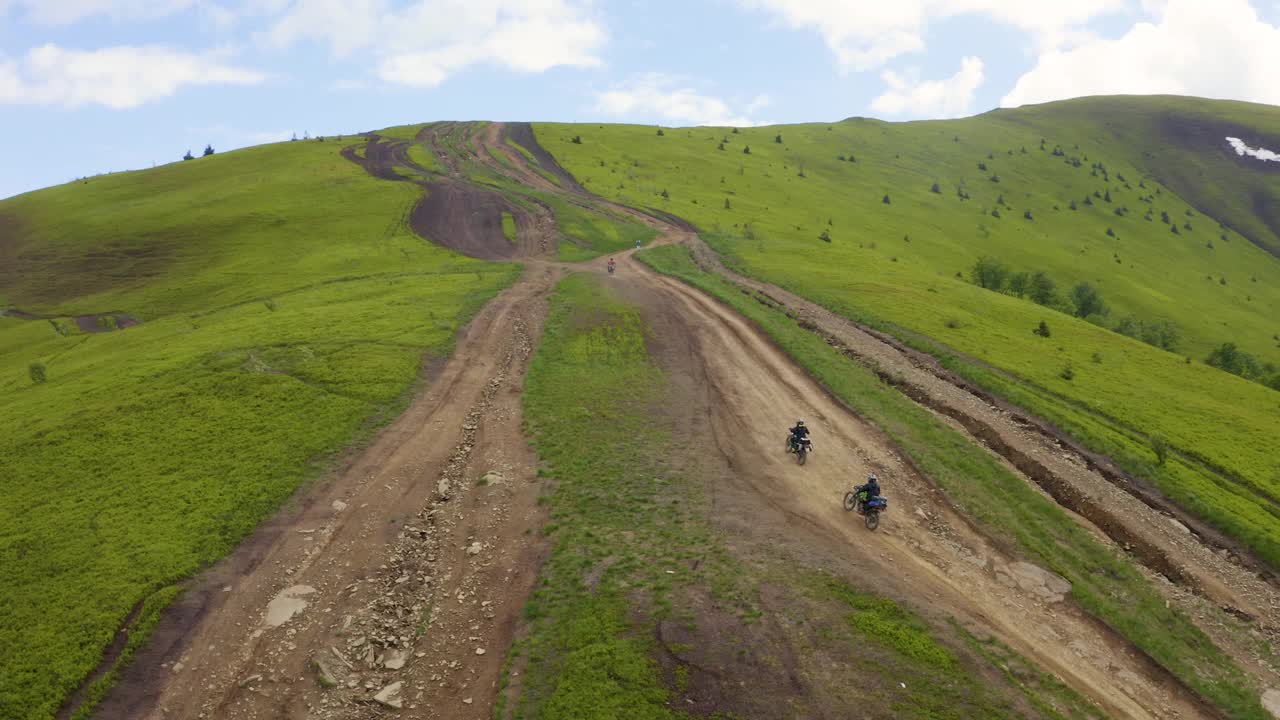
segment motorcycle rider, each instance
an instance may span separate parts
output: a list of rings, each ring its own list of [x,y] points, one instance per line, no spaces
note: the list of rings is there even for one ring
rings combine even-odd
[[[789,429],[788,448],[788,452],[793,452],[799,445],[801,441],[808,438],[809,430],[806,426],[803,419],[798,419],[795,426]]]
[[[873,473],[868,476],[866,483],[856,488],[854,492],[862,504],[864,504],[871,499],[880,495],[880,488],[877,475]]]
[[[616,262],[614,258],[610,258],[608,261],[608,269],[609,273],[613,273],[616,267]]]

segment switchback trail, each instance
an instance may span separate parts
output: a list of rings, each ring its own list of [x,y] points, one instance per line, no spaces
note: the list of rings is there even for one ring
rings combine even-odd
[[[563,170],[530,148],[552,179],[535,171],[504,139],[537,146],[528,126],[427,127],[417,139],[439,151],[447,172],[417,179],[428,195],[412,213],[412,226],[434,242],[481,254],[494,247],[491,208],[518,208],[519,240],[500,256],[524,260],[524,277],[483,309],[460,338],[454,355],[407,411],[350,464],[308,493],[197,585],[184,602],[195,604],[180,631],[162,632],[99,711],[98,717],[203,718],[367,718],[391,716],[401,706],[405,717],[479,719],[492,717],[501,670],[545,549],[525,531],[541,525],[534,458],[521,432],[520,394],[528,359],[539,337],[554,282],[570,270],[596,273],[638,309],[655,336],[659,365],[690,389],[669,413],[684,418],[718,480],[709,490],[715,515],[735,545],[770,544],[788,547],[798,558],[821,557],[824,567],[953,616],[970,631],[996,638],[1053,673],[1116,719],[1215,717],[1212,709],[1118,635],[1075,606],[1059,578],[1015,558],[954,510],[952,502],[914,468],[879,430],[832,397],[757,328],[720,303],[621,254],[618,274],[606,276],[603,258],[574,266],[553,261],[555,219],[545,207],[530,211],[506,200],[466,204],[493,191],[467,183],[461,163],[478,163],[540,190],[629,215],[660,230],[659,242],[701,247],[692,229],[675,220],[590,198]],[[1199,563],[1173,571],[1189,585],[1188,604],[1211,598],[1264,618],[1277,607],[1265,581],[1243,575],[1215,575]],[[873,471],[892,479],[893,511],[873,534],[840,507],[851,483]],[[364,157],[347,154],[378,177],[405,181],[405,147],[373,138]],[[864,340],[794,297],[757,285],[812,313],[854,354],[896,363],[881,339]],[[801,469],[782,450],[784,429],[795,417],[806,417],[817,437],[814,460]],[[1160,534],[1144,526],[1133,535],[1158,547]],[[460,158],[461,135],[481,149]],[[902,355],[910,369],[928,374],[918,361]],[[927,377],[911,373],[910,380],[926,387]]]

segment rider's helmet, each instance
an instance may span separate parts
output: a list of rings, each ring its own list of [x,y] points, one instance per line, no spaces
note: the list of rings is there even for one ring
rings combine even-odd
[[[875,473],[871,473],[867,479],[869,484],[878,484],[878,478]]]
[[[798,419],[796,422],[796,426],[799,427],[804,427],[805,424],[803,419]]]

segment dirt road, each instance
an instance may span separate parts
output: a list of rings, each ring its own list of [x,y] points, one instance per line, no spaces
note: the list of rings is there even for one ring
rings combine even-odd
[[[534,460],[521,431],[521,391],[525,366],[540,330],[556,271],[539,266],[484,308],[470,325],[453,356],[421,397],[341,474],[313,490],[302,507],[275,524],[268,542],[250,542],[213,574],[227,580],[222,592],[210,588],[199,619],[155,668],[142,659],[99,712],[98,717],[207,718],[366,717],[388,707],[371,700],[380,691],[398,685],[400,694],[383,700],[418,710],[416,717],[487,718],[487,707],[526,595],[536,577],[542,548],[524,532],[541,524]]]
[[[556,233],[549,212],[521,215],[516,255],[527,259],[524,278],[484,308],[460,339],[455,354],[411,408],[345,469],[313,490],[207,578],[178,632],[165,632],[98,712],[98,717],[194,718],[370,718],[411,709],[404,717],[489,718],[521,607],[536,577],[542,547],[525,532],[540,525],[535,460],[521,432],[520,394],[527,361],[540,333],[553,283],[568,269],[598,273],[639,309],[661,340],[659,363],[695,390],[670,412],[688,417],[704,453],[721,465],[713,501],[728,530],[754,542],[784,543],[831,560],[844,575],[875,578],[898,595],[936,606],[976,631],[993,636],[1053,672],[1116,718],[1193,718],[1213,715],[1198,699],[1073,604],[1059,578],[1006,555],[962,517],[927,479],[917,475],[879,431],[832,398],[754,327],[721,304],[674,280],[656,275],[623,253],[618,275],[606,276],[602,259],[571,267],[546,259]],[[844,491],[872,470],[893,479],[893,511],[879,531],[870,534],[840,506]],[[510,160],[503,165],[485,151],[468,159],[514,174],[529,185],[587,202],[578,187],[531,172],[522,156],[500,143],[506,129],[493,124],[474,137]],[[795,417],[804,417],[817,435],[814,459],[802,469],[782,449],[782,432]],[[688,229],[629,209],[610,206],[662,229],[661,242],[698,242]],[[390,179],[398,152],[382,144],[362,162],[371,173]],[[1206,596],[1217,598],[1223,584],[1190,569]],[[465,224],[468,214],[442,207],[425,213]],[[1231,601],[1258,613],[1269,599],[1232,596]],[[456,159],[449,163],[449,187],[466,186]],[[432,135],[420,139],[445,148],[445,139]]]

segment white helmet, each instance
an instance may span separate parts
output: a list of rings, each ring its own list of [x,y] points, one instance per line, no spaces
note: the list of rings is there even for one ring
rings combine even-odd
[[[797,427],[803,427],[805,424],[803,419],[798,419],[796,422]]]

